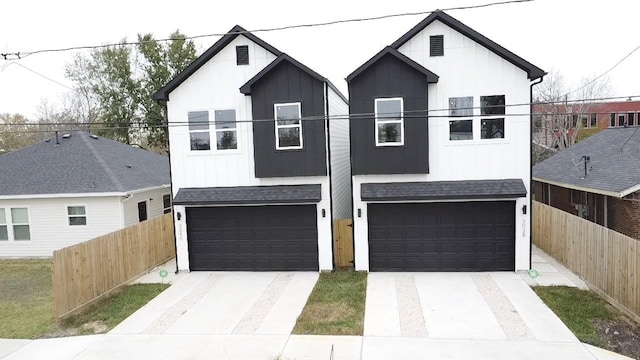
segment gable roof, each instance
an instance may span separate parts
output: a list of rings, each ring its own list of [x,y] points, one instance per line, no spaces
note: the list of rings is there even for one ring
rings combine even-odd
[[[570,147],[539,163],[533,167],[533,178],[537,181],[545,182],[564,187],[592,192],[617,197],[623,197],[640,189],[640,127],[630,127],[628,128],[614,128],[606,129]],[[590,156],[587,176],[584,175],[584,162],[581,162],[583,156]]]
[[[175,77],[153,95],[153,99],[167,101],[169,100],[169,93],[171,92],[181,84],[201,67],[217,54],[237,37],[241,35],[245,37],[259,45],[276,56],[283,54],[274,47],[259,38],[238,25],[236,25],[231,30],[215,43],[200,56],[196,59]]]
[[[382,50],[346,77],[347,83],[358,76],[383,57],[388,55],[394,57],[400,61],[413,68],[427,77],[428,83],[434,83],[438,82],[439,76],[435,74],[418,63],[391,47],[387,46]]]
[[[509,62],[527,72],[529,80],[533,80],[544,76],[546,72],[513,53],[449,15],[440,10],[436,10],[398,39],[390,46],[397,50],[404,44],[429,25],[437,20],[441,22],[483,46]]]
[[[170,185],[169,161],[168,157],[81,131],[71,131],[69,137],[60,135],[58,145],[55,137],[1,156],[0,158],[0,196],[59,194],[109,193],[123,194],[132,191]]]
[[[252,78],[240,87],[240,92],[246,95],[251,95],[251,87],[270,72],[282,62],[287,62],[293,65],[319,81],[322,82],[327,82],[326,78],[323,77],[317,73],[301,63],[291,57],[285,53],[282,53],[273,61],[259,72]]]

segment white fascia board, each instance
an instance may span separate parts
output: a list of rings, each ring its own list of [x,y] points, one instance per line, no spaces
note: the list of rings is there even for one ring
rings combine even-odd
[[[146,188],[130,191],[126,192],[127,196],[129,194],[135,194],[150,191],[163,189],[170,188],[170,184],[163,184],[163,185]]]
[[[546,183],[565,188],[593,193],[609,196],[617,198],[621,198],[634,191],[631,191],[625,194],[628,191],[633,188],[628,189],[622,192],[609,191],[598,189],[579,186],[572,184],[565,183],[534,177],[533,176],[532,180]],[[640,190],[640,185],[636,187]]]

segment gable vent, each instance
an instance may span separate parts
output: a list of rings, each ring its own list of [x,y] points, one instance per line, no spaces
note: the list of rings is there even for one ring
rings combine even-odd
[[[249,54],[248,47],[249,46],[246,45],[242,46],[236,46],[237,65],[248,65],[249,63]]]
[[[443,56],[444,54],[444,42],[443,35],[436,35],[434,36],[430,36],[430,55],[431,57],[438,56]]]

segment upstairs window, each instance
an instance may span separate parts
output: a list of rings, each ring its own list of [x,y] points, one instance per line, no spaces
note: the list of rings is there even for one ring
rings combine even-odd
[[[68,220],[68,224],[71,226],[82,226],[87,225],[86,209],[85,206],[67,206]]]
[[[450,133],[449,140],[473,140],[473,97],[453,97],[449,99],[449,117],[466,117],[469,119],[449,120],[449,126]]]
[[[190,138],[191,150],[197,151],[204,150],[210,150],[209,116],[208,111],[196,111],[188,113],[188,121]]]
[[[375,130],[376,146],[397,146],[404,145],[403,105],[403,98],[380,98],[375,100]]]
[[[443,35],[433,35],[435,36],[430,36],[430,56],[433,57],[440,56],[444,56],[444,40]]]
[[[481,139],[505,138],[504,120],[505,110],[505,95],[493,95],[491,96],[480,96],[481,110],[481,116],[483,117],[481,120]]]
[[[276,143],[276,150],[303,149],[302,136],[301,109],[301,103],[286,103],[282,104],[274,104],[274,112],[276,123],[275,129]]]
[[[217,150],[237,149],[237,135],[236,114],[235,110],[215,110],[215,128],[217,145]]]
[[[249,63],[249,50],[247,45],[242,45],[244,46],[236,46],[236,51],[237,65],[248,65]]]

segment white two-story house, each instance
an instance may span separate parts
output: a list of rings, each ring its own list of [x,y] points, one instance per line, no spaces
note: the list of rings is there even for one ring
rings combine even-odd
[[[169,131],[170,155],[178,270],[333,270],[332,220],[351,217],[351,197],[348,122],[344,115],[348,112],[347,100],[327,79],[237,25],[157,93],[155,99],[166,102]]]
[[[436,11],[348,76],[353,190],[355,270],[386,271],[508,271],[530,269],[531,240],[530,183],[531,175],[530,146],[531,142],[530,107],[532,85],[542,80],[545,72],[441,11]]]

